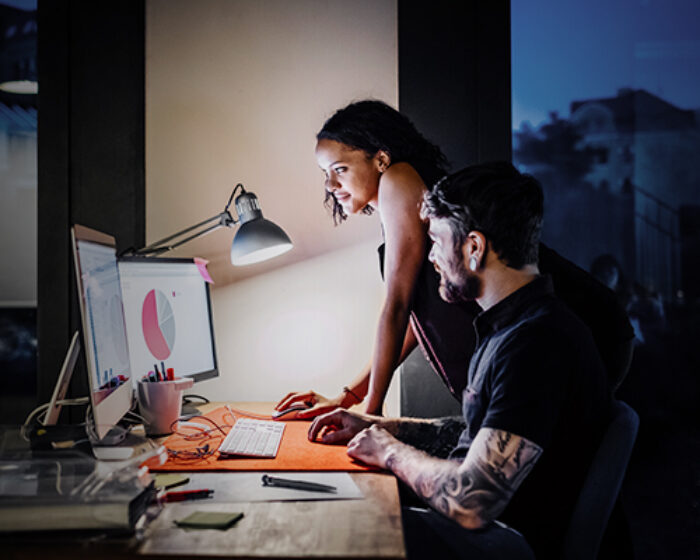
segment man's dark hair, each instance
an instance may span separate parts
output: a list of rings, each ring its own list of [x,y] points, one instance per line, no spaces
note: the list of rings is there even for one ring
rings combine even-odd
[[[424,218],[445,218],[450,224],[455,245],[461,248],[470,231],[479,231],[484,235],[500,258],[509,267],[519,269],[528,264],[536,263],[543,216],[543,193],[540,185],[534,177],[521,173],[509,162],[494,162],[470,166],[444,178],[425,194],[421,212]]]
[[[374,100],[363,100],[351,104],[339,110],[328,119],[316,136],[317,140],[327,139],[336,141],[352,148],[364,151],[371,158],[380,150],[387,152],[391,159],[391,163],[407,162],[417,171],[426,185],[430,186],[446,174],[448,166],[447,160],[440,148],[429,141],[419,132],[408,118],[382,101]],[[342,222],[347,216],[332,194],[326,191],[324,204],[331,210],[336,223]],[[368,214],[373,210],[368,207],[362,211]]]

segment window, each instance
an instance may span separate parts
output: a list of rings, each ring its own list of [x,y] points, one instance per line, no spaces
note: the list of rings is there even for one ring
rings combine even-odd
[[[700,96],[700,4],[694,0],[636,0],[572,2],[535,0],[511,3],[513,164],[539,178],[545,192],[544,242],[591,273],[617,293],[635,329],[636,343],[631,369],[616,396],[633,406],[642,418],[637,447],[643,451],[632,458],[622,499],[629,520],[635,559],[647,560],[661,556],[687,557],[696,552],[697,496],[687,492],[697,480],[700,444],[697,423],[698,369],[696,351],[700,303]],[[655,512],[665,511],[662,520]]]

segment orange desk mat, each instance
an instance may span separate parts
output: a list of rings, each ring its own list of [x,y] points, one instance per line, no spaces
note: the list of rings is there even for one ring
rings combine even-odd
[[[354,461],[348,456],[344,445],[327,445],[309,441],[307,435],[311,421],[287,421],[276,458],[219,457],[218,451],[207,458],[189,459],[174,457],[170,452],[167,462],[161,466],[155,457],[143,463],[153,472],[187,471],[371,471],[375,469]],[[178,451],[193,451],[198,447],[208,444],[210,448],[217,449],[225,435],[216,429],[207,439],[189,440],[179,433],[170,436],[162,443],[167,449]],[[231,425],[232,421],[228,408],[220,407],[204,415],[219,425]],[[246,417],[270,420],[272,418],[236,410],[232,410],[237,417]],[[195,417],[191,421],[203,424],[208,424],[204,419]],[[229,428],[224,428],[227,434]]]

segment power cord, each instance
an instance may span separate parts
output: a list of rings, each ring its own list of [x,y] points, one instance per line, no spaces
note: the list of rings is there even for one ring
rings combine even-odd
[[[29,441],[28,433],[32,423],[35,421],[41,426],[45,426],[43,421],[36,418],[50,407],[50,403],[44,403],[36,408],[28,415],[20,429],[20,434],[23,439],[28,442]],[[81,397],[79,398],[61,400],[56,402],[57,405],[68,406],[75,406],[84,405],[89,403],[89,397]]]

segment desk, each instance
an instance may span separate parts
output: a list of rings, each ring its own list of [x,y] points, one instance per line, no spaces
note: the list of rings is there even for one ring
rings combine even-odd
[[[398,490],[395,478],[388,474],[364,472],[350,475],[366,497],[361,500],[282,502],[246,502],[224,503],[213,500],[168,504],[138,537],[87,545],[61,542],[38,542],[30,536],[23,542],[9,545],[9,559],[46,558],[46,547],[51,547],[49,557],[119,559],[147,555],[162,558],[176,558],[184,556],[212,556],[234,558],[365,558],[398,559],[405,557]],[[174,526],[172,522],[195,510],[226,511],[242,511],[245,515],[234,527],[226,531],[209,530],[185,531]],[[270,403],[232,403],[235,408],[261,413],[270,412]],[[220,472],[215,475],[223,478],[237,476],[236,472]],[[201,408],[206,411],[220,405],[211,404]]]

